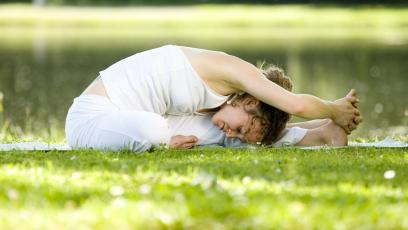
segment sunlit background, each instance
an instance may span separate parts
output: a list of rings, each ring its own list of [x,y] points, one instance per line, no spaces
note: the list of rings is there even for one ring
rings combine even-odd
[[[255,64],[264,60],[282,67],[294,81],[296,92],[309,93],[331,100],[344,96],[350,88],[356,88],[359,93],[361,109],[365,122],[352,134],[351,139],[408,135],[408,8],[401,5],[404,1],[395,1],[393,5],[381,5],[382,1],[373,1],[368,5],[343,5],[336,5],[336,1],[330,1],[330,5],[314,4],[301,4],[297,1],[258,1],[254,4],[247,4],[253,1],[135,1],[127,0],[119,1],[65,0],[11,1],[1,1],[0,13],[0,139],[4,141],[19,139],[42,139],[50,141],[63,141],[65,116],[74,97],[78,96],[97,75],[102,70],[117,61],[134,53],[166,44],[176,44],[225,51]],[[293,2],[298,4],[284,5]]]

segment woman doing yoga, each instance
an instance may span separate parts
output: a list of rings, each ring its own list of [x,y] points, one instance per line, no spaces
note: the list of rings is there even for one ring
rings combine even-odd
[[[169,116],[202,115],[213,113],[212,122],[226,133],[227,137],[238,138],[246,142],[270,144],[274,142],[284,128],[290,114],[308,119],[329,118],[349,133],[360,123],[361,117],[356,105],[358,101],[354,89],[345,97],[332,102],[326,101],[311,95],[291,93],[268,79],[267,72],[262,70],[243,60],[222,52],[170,45],[160,47],[135,54],[116,63],[101,72],[99,77],[75,100],[68,113],[66,121],[67,143],[74,148],[118,149],[127,148],[138,151],[143,144],[149,143],[153,145],[166,144],[172,147],[178,136],[172,136],[165,118]],[[190,140],[194,143],[198,140]]]

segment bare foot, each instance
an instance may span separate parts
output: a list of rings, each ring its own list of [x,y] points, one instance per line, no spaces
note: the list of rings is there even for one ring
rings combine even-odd
[[[331,121],[326,124],[318,128],[322,130],[322,136],[324,141],[326,145],[333,146],[347,146],[348,142],[348,140],[347,135],[344,129],[339,126],[332,121]]]

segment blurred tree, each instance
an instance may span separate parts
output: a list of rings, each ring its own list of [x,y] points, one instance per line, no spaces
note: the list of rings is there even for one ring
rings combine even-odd
[[[46,0],[33,0],[33,5],[38,6],[42,6],[46,5]]]

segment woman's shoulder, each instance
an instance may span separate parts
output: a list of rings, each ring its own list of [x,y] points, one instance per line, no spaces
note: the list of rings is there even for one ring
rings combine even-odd
[[[203,48],[193,47],[178,45],[170,45],[168,46],[172,46],[180,48],[185,54],[190,55],[195,55],[200,57],[201,58],[214,57],[212,58],[227,56],[231,56],[225,52],[217,50]]]
[[[182,46],[178,46],[183,53],[191,64],[193,65],[195,69],[199,69],[203,72],[206,73],[207,77],[215,77],[219,78],[232,66],[237,64],[237,60],[241,60],[233,55],[230,55],[222,51],[211,50],[207,49],[198,48]]]
[[[231,59],[232,56],[220,51],[216,51],[190,47],[180,46],[180,48],[187,59],[193,68],[202,79],[209,85],[219,93],[223,95],[227,95],[235,93],[235,90],[228,85],[228,81],[229,77],[232,73],[230,71],[231,66],[234,65]]]

